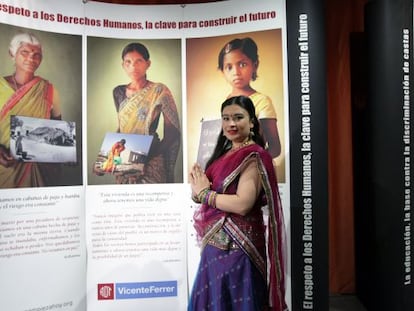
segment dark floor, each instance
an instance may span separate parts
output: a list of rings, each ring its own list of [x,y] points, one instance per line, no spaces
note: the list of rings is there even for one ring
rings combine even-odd
[[[352,295],[331,295],[329,299],[329,311],[367,311],[365,307],[364,307],[356,296]]]

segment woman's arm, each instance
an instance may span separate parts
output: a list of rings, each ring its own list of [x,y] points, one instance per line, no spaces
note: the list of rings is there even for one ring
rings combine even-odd
[[[216,208],[221,210],[227,212],[238,214],[243,216],[249,213],[253,207],[256,200],[261,191],[261,184],[260,177],[256,165],[256,161],[257,160],[253,159],[247,162],[245,169],[242,172],[239,180],[236,194],[232,195],[228,194],[218,194],[216,198]]]
[[[50,118],[54,120],[60,120],[62,119],[61,104],[59,94],[56,88],[54,86],[53,89],[53,96],[52,101],[53,99],[51,114]]]
[[[246,163],[245,167],[241,173],[239,180],[236,194],[217,194],[215,201],[215,208],[219,209],[226,212],[238,214],[244,216],[252,209],[257,198],[262,188],[259,174],[256,165],[256,159],[252,159],[247,162]],[[210,188],[210,182],[207,177],[198,164],[195,164],[190,171],[189,179],[192,190],[192,195],[195,196],[199,194],[206,188]]]
[[[281,151],[281,146],[280,139],[277,126],[277,120],[275,119],[268,119],[264,118],[266,119],[259,119],[260,124],[262,129],[265,140],[268,144],[268,150],[272,157],[273,158],[277,157],[280,155]]]
[[[125,85],[117,85],[113,90],[113,99],[116,112],[118,117],[119,107],[121,102],[122,101],[126,98]],[[117,133],[120,133],[119,116],[118,118],[117,116],[118,121],[118,126],[116,130]]]
[[[11,155],[9,149],[2,145],[0,145],[0,165],[4,166],[5,167],[9,167],[13,166],[16,162],[16,161]]]
[[[163,138],[160,144],[160,152],[166,156],[167,174],[167,182],[170,183],[174,182],[174,171],[175,165],[179,151],[180,145],[180,134],[181,136],[179,119],[176,105],[174,100],[170,92],[168,91],[164,99],[162,100],[161,109],[163,115],[164,123],[164,129]]]

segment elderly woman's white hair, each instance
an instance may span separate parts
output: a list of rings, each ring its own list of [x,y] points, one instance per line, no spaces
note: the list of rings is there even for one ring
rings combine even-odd
[[[41,44],[37,37],[32,34],[28,33],[19,33],[14,36],[11,41],[9,47],[9,51],[10,55],[14,58],[18,49],[20,48],[22,44],[30,44],[38,46],[41,48]]]

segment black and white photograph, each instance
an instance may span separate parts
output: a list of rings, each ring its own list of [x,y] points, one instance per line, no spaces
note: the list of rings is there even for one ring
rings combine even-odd
[[[76,162],[76,126],[75,122],[69,121],[55,120],[18,116],[11,116],[10,123],[10,150],[13,157],[19,161],[28,162],[63,163],[72,163]]]

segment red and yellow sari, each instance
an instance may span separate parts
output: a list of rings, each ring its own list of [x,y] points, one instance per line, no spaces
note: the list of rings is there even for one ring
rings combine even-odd
[[[4,78],[0,77],[0,105],[2,105],[0,112],[0,144],[9,149],[10,141],[10,116],[15,115],[49,119],[51,114],[53,99],[53,85],[40,77],[36,77],[24,85],[15,92]],[[42,169],[42,165],[34,163],[26,163],[18,162],[14,167],[7,167],[0,166],[0,188],[31,187],[44,186],[48,178],[46,170]]]

